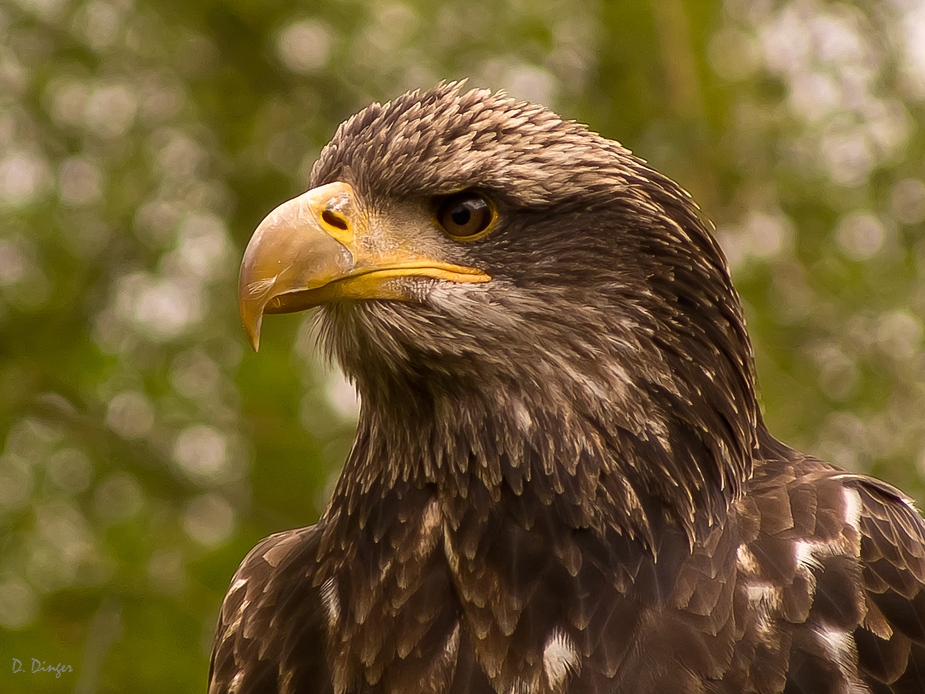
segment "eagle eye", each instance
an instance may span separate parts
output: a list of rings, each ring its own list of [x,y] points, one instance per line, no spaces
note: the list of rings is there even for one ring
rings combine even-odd
[[[484,197],[471,191],[466,191],[447,196],[439,200],[436,218],[437,223],[452,238],[470,240],[479,235],[490,227],[496,216],[494,209]]]

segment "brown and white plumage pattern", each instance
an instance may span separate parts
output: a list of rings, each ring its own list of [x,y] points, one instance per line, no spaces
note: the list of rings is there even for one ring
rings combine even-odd
[[[766,430],[758,413],[751,353],[738,300],[722,256],[696,209],[680,189],[619,146],[539,108],[485,92],[460,93],[458,86],[445,86],[371,107],[341,127],[313,173],[313,185],[347,180],[372,210],[414,210],[415,201],[469,187],[482,191],[501,209],[499,228],[484,240],[464,246],[431,244],[453,262],[485,269],[495,280],[479,287],[421,283],[416,302],[354,301],[326,304],[320,311],[322,339],[355,381],[363,400],[356,441],[332,499],[317,525],[268,537],[249,554],[235,575],[222,607],[210,670],[210,694],[399,694],[631,694],[873,694],[925,692],[925,524],[906,496],[883,482],[837,469],[778,443]]]
[[[363,541],[334,549],[341,555],[327,578],[317,557],[323,531],[319,526],[277,534],[257,546],[241,566],[223,607],[213,664],[212,692],[664,692],[814,692],[887,694],[925,691],[925,526],[907,499],[895,489],[870,478],[841,472],[813,459],[776,449],[757,469],[747,495],[737,503],[734,515],[681,562],[669,556],[663,568],[625,541],[619,550],[575,533],[570,542],[556,539],[557,529],[508,517],[456,527],[440,514],[438,498],[418,490],[403,497],[417,500],[386,534],[360,531]]]

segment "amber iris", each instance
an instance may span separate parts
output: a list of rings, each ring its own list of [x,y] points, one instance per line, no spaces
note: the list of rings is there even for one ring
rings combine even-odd
[[[450,236],[458,238],[471,238],[486,230],[491,224],[495,217],[493,209],[486,199],[477,193],[469,192],[463,192],[446,197],[440,202],[436,218],[438,223]]]

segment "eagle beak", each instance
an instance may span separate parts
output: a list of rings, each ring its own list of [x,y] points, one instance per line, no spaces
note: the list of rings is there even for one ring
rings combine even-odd
[[[378,299],[411,300],[407,282],[395,281],[400,278],[421,277],[458,282],[486,282],[492,278],[478,270],[445,262],[414,251],[412,242],[393,231],[372,229],[368,218],[359,208],[353,187],[343,182],[334,182],[311,190],[278,206],[260,224],[245,249],[239,280],[239,306],[244,329],[254,350],[258,349],[263,315],[267,313],[286,313],[299,311],[340,299]]]

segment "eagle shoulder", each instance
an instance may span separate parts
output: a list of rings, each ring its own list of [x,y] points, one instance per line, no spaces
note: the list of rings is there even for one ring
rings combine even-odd
[[[925,523],[906,496],[891,486],[866,476],[845,472],[792,451],[788,456],[759,464],[746,495],[738,504],[742,541],[736,553],[739,620],[744,632],[736,648],[731,680],[753,683],[759,691],[901,692],[920,691],[925,658]]]
[[[266,538],[250,551],[235,574],[222,605],[210,663],[209,694],[269,694],[310,691],[322,694],[332,691],[324,644],[325,604],[322,587],[317,587],[312,573],[320,534],[317,525],[278,533]]]

